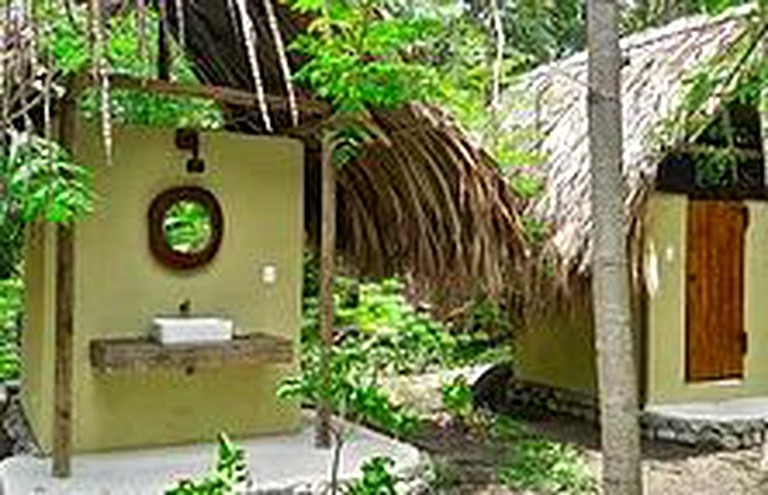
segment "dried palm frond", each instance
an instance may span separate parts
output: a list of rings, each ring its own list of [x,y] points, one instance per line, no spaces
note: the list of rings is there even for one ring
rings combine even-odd
[[[237,12],[230,10],[233,19],[239,19],[238,25],[243,37],[244,45],[247,52],[247,56],[250,67],[252,79],[257,96],[259,100],[259,105],[265,129],[268,133],[273,131],[268,107],[264,96],[265,94],[257,51],[257,31],[248,9],[246,0],[233,0],[237,8]]]
[[[373,112],[369,119],[380,131],[380,136],[366,141],[355,158],[337,171],[337,249],[347,266],[361,275],[405,275],[426,289],[501,291],[517,280],[524,259],[525,243],[519,212],[521,206],[489,157],[473,145],[447,114],[433,107],[415,104],[395,111]],[[190,31],[206,28],[205,37],[190,37],[189,48],[203,78],[214,85],[246,87],[250,79],[247,45],[236,42],[221,13],[232,0],[220,0],[198,5],[187,19]],[[302,116],[303,139],[307,142],[306,219],[310,238],[319,239],[319,143],[312,136],[312,129],[323,127],[311,115]],[[259,56],[265,86],[270,93],[287,94],[282,58],[277,40],[260,37]],[[284,5],[274,4],[276,17],[286,45],[307,26],[309,20],[287,10]],[[253,16],[256,32],[273,33],[269,15]],[[237,114],[243,128],[259,129],[259,114]],[[239,0],[253,12],[266,7],[262,0]],[[287,60],[296,71],[303,60],[286,55]],[[290,119],[280,119],[277,114],[274,123],[290,126]],[[226,61],[226,65],[205,63],[209,60]],[[251,125],[242,124],[249,117]]]
[[[286,87],[286,91],[289,101],[292,125],[299,125],[299,114],[296,102],[296,95],[293,87],[292,76],[280,28],[275,10],[271,0],[263,0],[266,13],[271,32],[274,39],[275,49]]]

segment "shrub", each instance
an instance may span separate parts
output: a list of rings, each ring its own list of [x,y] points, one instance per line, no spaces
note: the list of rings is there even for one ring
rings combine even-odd
[[[0,280],[0,381],[18,378],[20,369],[19,342],[19,329],[23,308],[23,284],[21,278],[13,278],[5,280]]]
[[[546,493],[589,494],[596,493],[596,482],[586,462],[580,453],[572,446],[539,439],[519,442],[513,446],[506,463],[500,468],[499,477],[501,482],[513,488],[535,490]]]
[[[363,463],[362,470],[362,477],[347,488],[346,495],[395,495],[398,493],[396,487],[398,479],[391,471],[395,464],[393,460],[387,457],[375,457]]]
[[[220,434],[219,438],[218,459],[214,472],[200,481],[184,480],[180,481],[176,487],[166,491],[164,495],[232,495],[245,493],[249,480],[248,468],[244,450],[233,445],[225,434]]]

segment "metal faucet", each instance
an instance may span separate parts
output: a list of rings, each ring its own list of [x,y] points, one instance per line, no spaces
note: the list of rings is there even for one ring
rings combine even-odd
[[[191,311],[191,303],[190,299],[184,299],[179,305],[179,311],[180,315],[185,317],[190,315]]]

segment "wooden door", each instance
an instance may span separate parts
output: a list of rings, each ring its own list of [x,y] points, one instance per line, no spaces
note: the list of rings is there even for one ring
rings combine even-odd
[[[686,338],[687,344],[686,369],[688,381],[717,380],[743,377],[743,365],[746,348],[746,335],[744,331],[744,258],[745,234],[748,219],[746,206],[737,201],[691,200],[688,209],[687,263],[687,325]]]

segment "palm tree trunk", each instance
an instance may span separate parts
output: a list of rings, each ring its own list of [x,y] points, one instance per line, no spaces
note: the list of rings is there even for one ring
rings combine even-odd
[[[620,80],[621,58],[618,36],[618,0],[588,0],[589,87],[588,103],[591,164],[593,225],[593,287],[603,458],[603,492],[612,495],[640,495],[642,491],[638,405],[638,384],[630,317],[629,273],[626,246],[626,227],[622,174],[622,120]]]

